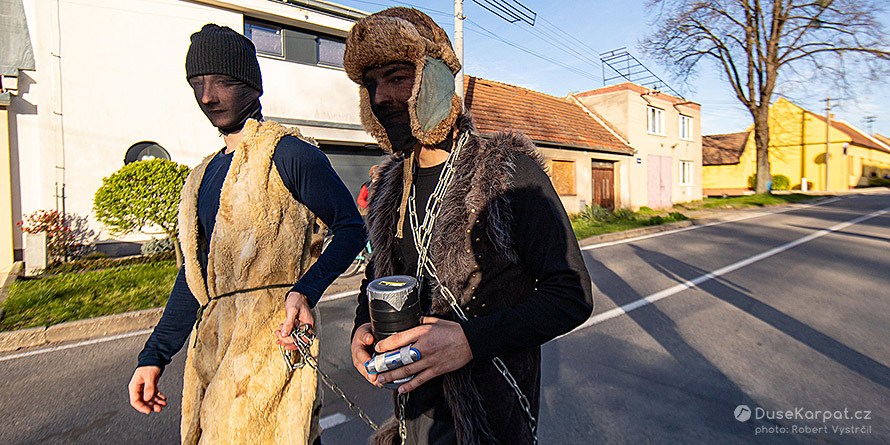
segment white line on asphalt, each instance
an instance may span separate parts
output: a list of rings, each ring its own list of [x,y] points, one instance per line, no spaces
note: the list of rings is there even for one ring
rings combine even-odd
[[[842,199],[838,197],[815,204],[792,208],[783,209],[775,212],[768,212],[749,215],[736,219],[711,223],[699,226],[693,226],[629,239],[583,247],[582,250],[587,250],[619,244],[705,227],[748,219],[756,217],[780,213],[791,210],[827,204]],[[84,346],[127,338],[151,333],[152,329],[148,329],[75,343],[4,356],[0,357],[0,362]],[[661,296],[654,300],[656,296],[675,288],[671,288],[661,292],[621,307],[603,313],[593,317],[570,333],[612,318],[665,297],[669,295]],[[721,269],[677,286],[675,293],[701,283],[717,276]],[[332,301],[357,295],[360,290],[351,290],[323,296],[320,301]],[[711,277],[687,286],[687,284],[707,276]],[[720,274],[731,272],[724,271]],[[745,267],[742,265],[736,268]]]
[[[342,413],[336,413],[331,415],[324,417],[319,420],[319,424],[322,430],[330,429],[336,426],[344,423],[350,420],[347,416]]]
[[[594,316],[572,331],[562,336],[569,335],[586,328],[600,323],[653,303],[690,288],[696,287],[705,282],[793,248],[797,246],[859,223],[882,215],[890,211],[890,207],[837,224],[829,228],[818,231],[806,236],[740,261],[663,290],[643,298]]]
[[[818,206],[834,202],[842,198],[836,197],[819,203],[786,208],[774,211],[755,213],[724,221],[718,221],[701,225],[695,225],[637,237],[620,240],[581,247],[584,251],[628,243],[651,238],[678,233],[687,231],[729,223],[741,221],[754,218],[782,213],[793,210],[797,210],[804,208]]]
[[[94,344],[117,340],[141,335],[150,334],[152,330],[148,329],[117,335],[90,340],[42,349],[16,354],[0,357],[0,362],[36,355],[51,352],[59,351]]]
[[[345,291],[329,295],[324,295],[319,301],[329,301],[336,300],[353,296],[357,295],[360,291],[356,289],[356,290]]]

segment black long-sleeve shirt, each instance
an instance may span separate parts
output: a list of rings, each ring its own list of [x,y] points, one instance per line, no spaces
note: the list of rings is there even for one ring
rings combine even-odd
[[[323,153],[315,147],[295,137],[284,137],[279,141],[273,156],[273,161],[282,181],[293,197],[305,205],[330,228],[334,235],[330,244],[316,262],[290,290],[306,295],[311,307],[316,304],[327,287],[349,266],[366,240],[363,222],[349,192]],[[178,274],[162,317],[138,357],[138,366],[151,365],[165,367],[185,343],[195,322],[199,304],[187,286],[183,265]],[[223,148],[208,164],[200,185],[197,207],[199,229],[210,243],[219,206],[220,192],[234,154],[226,154]],[[207,252],[198,253],[206,256]]]
[[[461,322],[475,361],[482,361],[517,350],[540,345],[582,323],[592,312],[591,282],[579,248],[564,208],[548,177],[532,159],[525,155],[515,155],[514,160],[516,168],[509,195],[510,208],[514,221],[512,229],[514,248],[524,272],[534,277],[537,283],[533,296],[518,305]],[[418,220],[423,221],[426,202],[434,189],[444,164],[432,167],[419,169],[415,177],[416,197]],[[402,261],[395,261],[395,274],[415,275],[417,256],[409,220],[405,217],[404,238],[398,243]],[[368,268],[359,294],[353,333],[361,324],[370,322],[366,288],[374,276],[372,263]],[[421,297],[421,308],[429,308],[432,286],[426,285]],[[488,285],[497,288],[496,275]]]

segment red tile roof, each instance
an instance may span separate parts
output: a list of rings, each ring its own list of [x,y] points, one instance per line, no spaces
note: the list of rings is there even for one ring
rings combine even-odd
[[[884,144],[888,146],[890,146],[890,138],[887,137],[876,133],[874,136],[875,138]]]
[[[745,148],[749,136],[749,132],[740,132],[738,133],[711,135],[704,135],[702,138],[702,162],[704,166],[713,165],[730,165],[739,163],[739,159]]]
[[[890,149],[881,141],[871,136],[848,123],[843,121],[836,121],[832,119],[830,126],[842,132],[851,138],[851,143],[885,152],[890,153]],[[816,118],[825,123],[825,116],[806,111]]]
[[[503,130],[522,131],[532,140],[552,144],[588,148],[592,150],[604,150],[632,153],[633,149],[622,141],[599,121],[570,99],[560,98],[523,88],[475,77],[467,76],[465,80],[465,104],[473,114],[477,130],[481,133],[487,135]]]

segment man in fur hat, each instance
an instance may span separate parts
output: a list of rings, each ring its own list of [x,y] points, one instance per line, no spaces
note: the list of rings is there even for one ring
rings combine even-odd
[[[158,389],[158,378],[173,356],[190,337],[183,387],[181,443],[315,443],[318,439],[317,410],[320,404],[315,371],[309,366],[286,372],[277,344],[297,349],[287,335],[300,324],[317,325],[317,313],[312,309],[330,283],[346,269],[365,242],[364,226],[351,196],[323,153],[311,140],[303,139],[298,131],[262,119],[259,97],[262,93],[261,75],[253,42],[229,28],[208,24],[192,36],[186,59],[186,76],[202,111],[223,136],[225,147],[209,156],[191,172],[183,188],[179,216],[179,225],[184,261],[162,317],[139,356],[139,363],[129,386],[130,404],[141,413],[160,412],[166,405],[166,398]],[[333,241],[319,257],[321,236],[315,232],[317,218],[333,231]],[[318,354],[318,342],[313,343],[312,354]]]
[[[582,323],[593,311],[590,280],[567,216],[544,170],[542,156],[525,135],[512,133],[496,133],[486,140],[475,133],[472,119],[454,90],[454,75],[461,68],[445,32],[426,15],[414,9],[391,8],[359,20],[349,33],[343,64],[348,76],[359,85],[362,125],[393,155],[383,164],[380,179],[373,185],[367,224],[375,255],[359,294],[351,348],[354,365],[365,378],[378,385],[414,375],[393,394],[397,417],[375,434],[374,443],[405,442],[411,444],[524,444],[534,442],[540,383],[540,345]],[[419,276],[421,283],[422,324],[376,343],[371,332],[366,288],[371,279],[397,274]],[[420,360],[396,370],[369,377],[363,365],[373,354],[397,349],[410,343],[420,352]],[[521,391],[515,391],[504,376],[509,373]]]

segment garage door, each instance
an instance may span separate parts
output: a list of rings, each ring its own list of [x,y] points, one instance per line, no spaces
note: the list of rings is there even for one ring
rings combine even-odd
[[[381,149],[370,149],[362,147],[339,146],[335,145],[321,144],[321,148],[330,161],[334,169],[347,187],[355,200],[357,197],[359,190],[362,184],[368,181],[368,172],[371,167],[384,161],[387,157]]]

